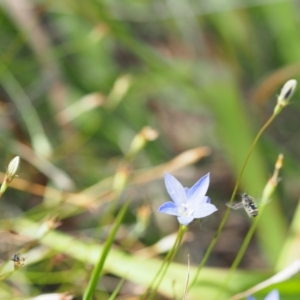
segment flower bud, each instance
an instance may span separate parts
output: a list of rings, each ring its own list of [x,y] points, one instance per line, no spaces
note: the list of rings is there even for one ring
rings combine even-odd
[[[20,158],[21,157],[17,156],[15,158],[11,160],[8,166],[3,182],[1,186],[0,193],[0,198],[6,190],[13,179],[17,176],[17,172],[19,168],[20,162]]]
[[[148,126],[146,126],[134,137],[132,141],[129,149],[125,157],[127,161],[129,161],[133,159],[137,154],[137,153],[143,149],[148,141],[151,141],[156,140],[159,134],[156,130]]]
[[[290,99],[293,95],[295,91],[297,86],[297,82],[295,79],[291,79],[286,82],[281,90],[281,91],[277,99],[277,104],[275,108],[275,113],[281,112],[279,111],[288,104]]]
[[[279,181],[280,181],[279,174],[280,169],[282,168],[283,162],[283,158],[284,158],[283,154],[279,154],[278,158],[276,162],[274,171],[272,176],[269,180],[263,191],[263,195],[262,197],[261,204],[266,204],[275,190]]]
[[[281,90],[279,95],[277,99],[277,104],[279,105],[286,106],[293,95],[296,89],[297,85],[297,80],[293,79],[292,79],[288,81],[287,81]]]
[[[20,158],[21,157],[17,156],[12,160],[11,160],[8,166],[6,174],[9,180],[10,183],[16,175],[17,172],[19,168],[20,162]]]

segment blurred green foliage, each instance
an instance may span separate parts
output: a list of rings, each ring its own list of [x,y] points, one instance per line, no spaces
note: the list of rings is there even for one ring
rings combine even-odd
[[[159,265],[159,259],[144,259],[141,253],[152,249],[154,256],[164,252],[147,247],[177,230],[176,219],[156,213],[157,207],[167,199],[162,180],[163,171],[175,172],[188,186],[210,170],[212,180],[209,195],[220,211],[201,226],[195,225],[190,228],[191,239],[186,241],[176,258],[180,265],[174,263],[159,291],[167,298],[181,297],[186,279],[186,257],[189,252],[193,266],[198,265],[221,219],[238,174],[255,135],[273,111],[276,95],[285,81],[291,78],[297,79],[300,71],[299,8],[296,1],[205,1],[159,0],[149,1],[3,0],[0,7],[1,36],[0,51],[0,149],[3,173],[12,156],[21,156],[20,180],[15,178],[13,187],[25,192],[8,190],[0,201],[1,265],[0,299],[23,299],[49,292],[70,292],[80,300],[91,274],[91,264],[95,264],[118,210],[126,198],[131,200],[130,210],[116,240],[116,248],[109,258],[104,275],[98,284],[95,299],[108,299],[122,277],[128,279],[119,293],[125,296],[141,294],[140,288],[147,288]],[[285,161],[277,194],[265,210],[259,223],[256,236],[241,265],[246,271],[238,271],[226,292],[228,297],[268,278],[298,256],[297,234],[300,225],[294,217],[299,195],[299,92],[295,93],[292,104],[283,111],[263,136],[246,169],[240,189],[259,199],[279,153],[284,153]],[[223,279],[215,274],[227,273],[217,267],[229,268],[249,227],[247,216],[235,211],[231,216],[191,296],[195,300],[200,292],[204,300],[212,298]],[[211,152],[188,162],[171,161],[185,151],[201,146],[210,148]],[[282,299],[296,299],[300,295],[297,279],[278,285]],[[18,251],[26,256],[26,266],[14,272],[9,259]],[[144,141],[131,159],[126,156],[136,136]],[[143,127],[151,127],[159,133],[158,137],[150,137]],[[53,228],[46,221],[55,218]],[[180,278],[172,288],[174,277]],[[291,222],[293,231],[287,231]],[[252,269],[267,269],[257,272]]]

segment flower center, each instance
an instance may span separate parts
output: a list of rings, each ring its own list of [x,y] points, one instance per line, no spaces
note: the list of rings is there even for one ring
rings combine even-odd
[[[181,217],[182,216],[189,216],[193,214],[194,213],[194,209],[190,207],[189,207],[188,203],[181,203],[178,209],[178,211]]]

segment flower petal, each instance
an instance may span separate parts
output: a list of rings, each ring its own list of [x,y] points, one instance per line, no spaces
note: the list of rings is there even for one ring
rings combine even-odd
[[[265,300],[280,300],[279,295],[279,294],[278,290],[274,290],[272,291],[266,296]]]
[[[178,210],[177,206],[173,202],[169,201],[165,203],[160,206],[158,210],[159,212],[168,214],[178,216],[179,214],[178,215]]]
[[[210,173],[208,173],[195,183],[189,190],[187,195],[188,201],[195,201],[198,199],[202,199],[205,195],[208,189],[210,180]]]
[[[169,173],[165,173],[165,176],[164,174],[166,188],[169,194],[172,199],[177,205],[181,203],[185,203],[187,200],[187,198],[185,190],[179,181]]]
[[[206,196],[202,198],[202,203],[210,203],[211,201],[211,199],[207,196]]]
[[[206,204],[201,204],[195,211],[193,215],[195,219],[196,218],[202,218],[208,216],[216,211],[217,211],[217,209],[214,205],[209,203],[204,203]]]
[[[183,225],[187,225],[191,222],[193,221],[194,217],[195,216],[182,216],[178,217],[179,224],[180,223]]]

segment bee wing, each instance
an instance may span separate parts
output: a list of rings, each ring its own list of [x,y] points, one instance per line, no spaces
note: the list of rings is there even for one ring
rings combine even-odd
[[[239,209],[244,208],[244,206],[243,202],[234,202],[232,203],[226,203],[226,206],[230,208],[235,210]]]

